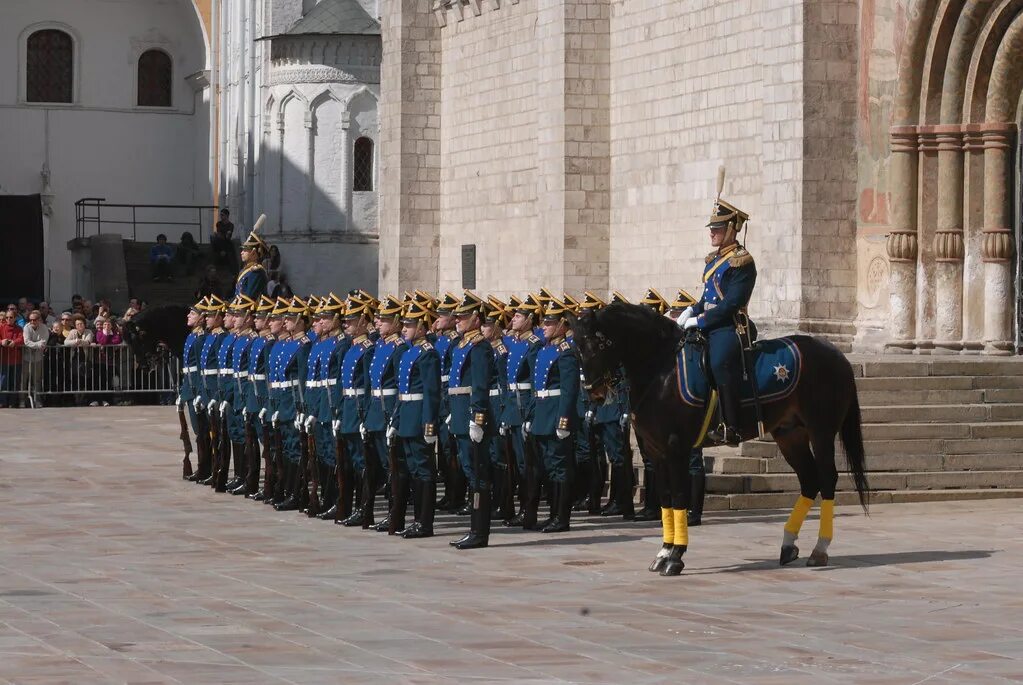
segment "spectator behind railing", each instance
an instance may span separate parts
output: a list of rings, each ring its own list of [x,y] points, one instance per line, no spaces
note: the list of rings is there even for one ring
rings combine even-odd
[[[44,322],[40,311],[35,310],[30,312],[28,322],[23,330],[25,348],[23,358],[23,373],[25,377],[25,387],[31,392],[36,393],[42,389],[43,371],[43,355],[49,336],[49,332]]]
[[[87,326],[86,318],[82,314],[77,314],[73,317],[74,327],[68,334],[65,339],[65,345],[69,347],[88,347],[94,345],[94,336],[92,331]]]
[[[13,311],[10,307],[0,321],[0,408],[5,408],[9,406],[18,406],[17,396],[13,394],[20,390],[20,378],[22,359],[22,349],[24,345],[24,337],[22,327],[17,324],[18,313],[17,307],[13,305]]]
[[[95,343],[102,346],[119,345],[122,343],[122,337],[120,332],[114,321],[108,319],[102,322],[95,335]]]

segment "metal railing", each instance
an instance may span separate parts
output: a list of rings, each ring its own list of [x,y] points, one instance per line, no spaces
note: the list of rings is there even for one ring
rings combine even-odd
[[[170,354],[145,369],[136,364],[135,356],[127,345],[101,345],[91,344],[80,346],[51,345],[40,350],[32,350],[26,347],[0,348],[0,406],[37,406],[50,403],[46,398],[62,396],[76,404],[83,404],[90,400],[112,403],[130,396],[151,393],[158,400],[169,400],[177,391],[180,380],[180,361]]]
[[[105,198],[83,198],[75,202],[76,224],[76,238],[83,238],[91,234],[102,234],[105,227],[131,226],[131,240],[138,241],[140,226],[142,230],[142,241],[155,242],[158,233],[166,233],[172,228],[193,231],[196,242],[203,243],[205,237],[211,233],[216,220],[217,207],[194,205],[153,205],[108,203]],[[176,243],[181,236],[177,234],[168,236],[169,242]],[[122,236],[128,237],[122,229]]]

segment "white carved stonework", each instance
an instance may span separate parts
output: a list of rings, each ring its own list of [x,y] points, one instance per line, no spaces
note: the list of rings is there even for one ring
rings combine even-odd
[[[377,83],[379,70],[374,68],[350,69],[343,69],[336,67],[324,66],[283,67],[274,66],[271,71],[268,85],[285,85],[305,83]]]

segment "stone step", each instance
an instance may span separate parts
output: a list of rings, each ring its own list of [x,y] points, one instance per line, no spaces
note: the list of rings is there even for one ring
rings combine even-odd
[[[931,471],[1012,470],[1021,468],[1023,461],[1017,453],[1003,452],[997,453],[953,454],[945,455],[932,453],[916,455],[908,454],[883,455],[867,456],[868,471]],[[791,473],[792,469],[782,457],[761,460],[757,468],[741,472],[750,474],[761,473]],[[837,462],[840,468],[845,468],[844,458],[840,456]],[[717,473],[740,473],[733,467],[728,471],[713,471]]]
[[[879,360],[875,358],[854,356],[849,357],[856,377],[904,377],[949,376],[1023,376],[1023,360],[1014,357],[998,359],[983,358],[967,359],[960,357],[947,357],[935,356],[926,360],[912,359],[906,361],[891,359]]]
[[[869,464],[872,457],[887,455],[918,454],[956,454],[1009,453],[1023,454],[1023,437],[1016,433],[1014,437],[986,437],[955,439],[864,440],[864,449]],[[781,456],[781,452],[773,442],[755,440],[741,444],[738,456],[746,457],[769,458]],[[840,447],[837,456],[843,460]]]
[[[977,404],[964,406],[957,404],[942,405],[938,404],[924,405],[910,403],[903,405],[896,404],[883,407],[861,407],[861,417],[864,424],[901,423],[930,423],[964,421],[975,422],[992,420],[997,421],[1014,421],[1023,420],[1023,403],[991,404]]]
[[[871,494],[870,504],[908,503],[913,502],[972,500],[1006,498],[1023,498],[1023,488],[987,488],[967,489],[932,489],[881,491]],[[716,511],[762,509],[791,509],[798,496],[798,492],[779,493],[708,494],[705,503],[705,511],[711,512]],[[841,506],[850,505],[859,505],[857,494],[853,492],[837,492],[836,503]],[[812,537],[812,530],[803,533]]]
[[[867,476],[871,491],[940,489],[1023,488],[1023,469],[1009,471],[974,471],[872,472]],[[799,492],[798,478],[793,472],[786,473],[737,475],[722,474],[709,474],[707,484],[708,492],[719,494],[730,494],[768,492]],[[841,491],[854,490],[851,474],[839,473],[837,489]]]
[[[1011,389],[963,389],[929,390],[873,391],[860,392],[858,397],[861,408],[900,406],[909,405],[971,405],[1017,403],[1023,402],[1023,388]]]

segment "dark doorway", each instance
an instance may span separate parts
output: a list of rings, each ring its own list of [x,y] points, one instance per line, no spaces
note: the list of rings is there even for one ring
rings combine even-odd
[[[0,195],[0,255],[3,255],[4,267],[0,269],[0,301],[12,301],[22,296],[38,301],[44,298],[44,248],[41,204],[39,195]]]

